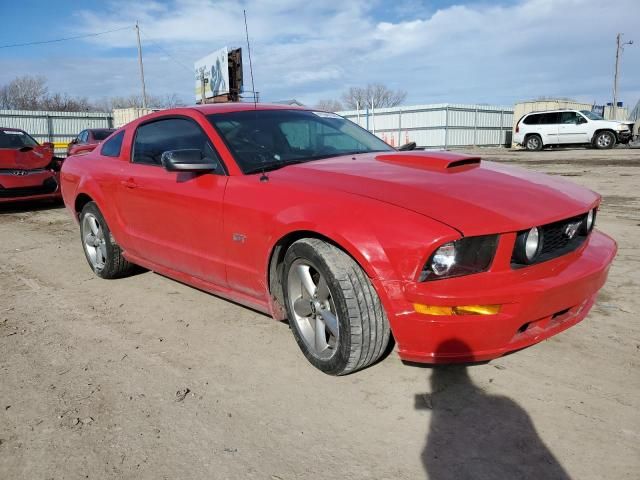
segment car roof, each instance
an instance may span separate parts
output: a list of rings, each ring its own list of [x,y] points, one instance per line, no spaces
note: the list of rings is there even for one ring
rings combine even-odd
[[[26,133],[24,130],[15,128],[5,127],[0,127],[0,130],[7,131],[14,131],[19,132]]]
[[[88,128],[90,129],[86,129],[86,130],[94,132],[97,131],[107,131],[112,132],[116,130],[113,128]]]
[[[581,110],[575,109],[570,109],[566,108],[568,109],[558,109],[552,110],[536,111],[530,112],[524,115],[527,116],[533,114],[555,113],[560,112],[568,112],[566,111],[573,112],[581,112]]]
[[[205,115],[220,113],[237,112],[241,111],[260,110],[308,110],[308,108],[290,105],[263,103],[258,103],[232,102],[227,103],[223,103],[199,105],[195,105],[187,107],[198,111]]]

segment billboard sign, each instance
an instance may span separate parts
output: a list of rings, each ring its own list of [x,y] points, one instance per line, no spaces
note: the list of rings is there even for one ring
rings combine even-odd
[[[195,100],[201,100],[202,96],[203,80],[204,78],[204,94],[205,98],[211,98],[220,95],[230,93],[229,82],[229,52],[227,46],[214,52],[195,62]]]

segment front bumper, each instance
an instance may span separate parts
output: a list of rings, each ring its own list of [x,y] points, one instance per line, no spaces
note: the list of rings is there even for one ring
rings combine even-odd
[[[0,171],[0,203],[28,200],[51,198],[60,198],[59,173],[48,169],[42,169],[40,170],[32,170],[22,171],[18,170]]]
[[[401,285],[391,282],[382,285],[388,295],[384,300],[391,325],[401,358],[408,361],[439,363],[485,361],[537,343],[566,329],[584,319],[595,301],[597,293],[604,284],[617,249],[615,241],[595,230],[579,249],[556,259],[517,270],[509,268],[492,268],[489,272],[446,280]],[[448,306],[461,305],[502,305],[500,313],[493,315],[468,315],[454,316],[426,315],[415,312],[413,304]]]
[[[622,131],[618,131],[616,132],[617,142],[620,143],[625,144],[629,142],[631,140],[632,136],[632,132],[629,130],[624,130]]]

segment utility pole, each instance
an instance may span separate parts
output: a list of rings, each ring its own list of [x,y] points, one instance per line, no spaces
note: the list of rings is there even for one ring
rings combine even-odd
[[[618,33],[616,37],[616,45],[617,43],[616,51],[615,70],[614,75],[613,98],[613,104],[612,109],[613,115],[613,119],[616,119],[617,115],[617,102],[618,86],[619,66],[619,62],[620,56],[623,50],[625,45],[633,45],[633,39],[627,42],[621,43],[621,38],[623,34]]]
[[[372,121],[372,132],[375,136],[376,133],[375,120],[375,113],[374,100],[375,99],[371,98],[371,103]]]
[[[147,99],[145,83],[144,72],[142,57],[142,51],[140,37],[140,32],[138,22],[137,20],[135,25],[137,37],[138,57],[138,61],[140,70],[142,89],[142,98],[143,108],[147,109]]]

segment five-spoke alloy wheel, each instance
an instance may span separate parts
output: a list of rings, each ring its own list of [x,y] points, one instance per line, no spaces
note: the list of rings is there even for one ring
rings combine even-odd
[[[83,208],[79,215],[81,239],[86,258],[93,271],[100,277],[108,279],[122,277],[132,272],[135,266],[125,259],[119,246],[113,239],[108,226],[102,214],[94,202],[88,202]]]
[[[320,359],[329,359],[335,354],[340,335],[338,317],[329,287],[326,280],[317,268],[308,261],[303,259],[297,259],[289,270],[287,284],[293,319],[310,353]]]
[[[286,252],[282,280],[286,306],[292,332],[299,346],[310,363],[327,374],[342,375],[367,367],[379,359],[385,351],[390,337],[389,325],[379,298],[369,278],[359,265],[344,251],[320,239],[308,238],[295,241]]]
[[[103,228],[98,219],[93,213],[87,213],[83,218],[81,228],[83,239],[83,244],[87,258],[94,271],[100,271],[104,268],[107,257],[106,242]]]

